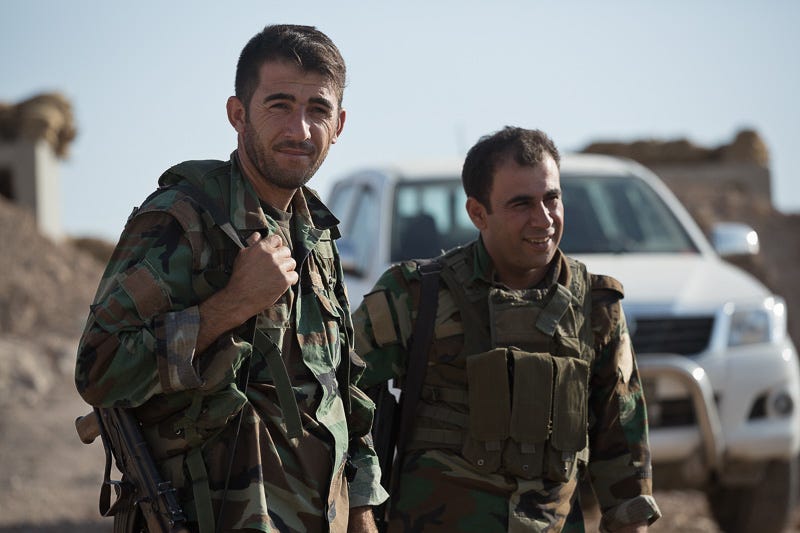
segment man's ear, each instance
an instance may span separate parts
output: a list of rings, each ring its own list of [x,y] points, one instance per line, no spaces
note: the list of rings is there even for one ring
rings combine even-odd
[[[335,134],[331,137],[331,144],[337,143],[336,142],[343,129],[345,123],[346,115],[346,111],[342,108],[339,112],[337,127]]]
[[[226,108],[229,121],[236,131],[241,134],[245,132],[246,116],[246,111],[244,105],[238,97],[234,96],[230,96],[227,101]]]
[[[483,231],[487,226],[487,215],[488,215],[486,207],[474,197],[468,197],[466,203],[466,208],[468,215],[475,226],[479,231]]]

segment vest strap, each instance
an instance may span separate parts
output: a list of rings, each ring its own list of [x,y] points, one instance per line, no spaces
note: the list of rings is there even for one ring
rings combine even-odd
[[[491,345],[491,335],[487,326],[486,321],[476,307],[477,302],[473,303],[468,297],[466,291],[467,289],[456,272],[450,267],[448,262],[448,267],[442,269],[441,275],[455,301],[456,305],[460,312],[464,334],[464,345],[472,347],[473,352],[489,351]]]
[[[240,248],[245,248],[246,246],[242,241],[226,214],[221,209],[220,202],[213,199],[204,191],[187,180],[183,180],[175,185],[168,186],[168,188],[173,188],[182,192],[187,195],[190,200],[201,208],[201,213],[205,212],[210,217],[214,224],[218,227]]]
[[[435,406],[424,404],[418,410],[418,416],[429,418],[442,422],[444,422],[467,429],[469,422],[469,417],[468,415],[443,406]]]
[[[256,329],[253,339],[254,348],[260,351],[266,359],[275,385],[279,403],[282,412],[288,438],[299,438],[302,434],[302,424],[299,409],[289,375],[279,348],[263,331]]]
[[[194,497],[199,527],[199,533],[213,533],[216,529],[209,482],[207,471],[200,447],[195,447],[188,453],[185,461],[192,483],[192,489]]]
[[[459,431],[451,430],[428,428],[419,428],[414,431],[412,441],[409,445],[410,448],[416,448],[418,443],[430,443],[452,447],[460,448],[464,438],[463,433]],[[427,448],[428,446],[421,445],[420,448]]]
[[[446,266],[451,269],[460,283],[464,285],[468,282],[472,274],[472,273],[467,260],[467,255],[463,253],[455,253],[453,254],[446,254],[442,259]]]
[[[430,386],[426,385],[423,390],[422,398],[428,401],[437,402],[456,403],[454,404],[468,405],[469,398],[466,390]]]
[[[553,335],[562,318],[569,308],[572,300],[572,295],[568,289],[560,284],[556,284],[554,293],[549,301],[541,311],[536,322],[536,328],[548,335]]]
[[[173,427],[174,431],[178,434],[182,433],[190,446],[195,447],[202,445],[205,440],[200,434],[197,427],[197,421],[201,413],[204,399],[202,395],[195,395],[190,405],[186,410],[183,417],[176,421]]]

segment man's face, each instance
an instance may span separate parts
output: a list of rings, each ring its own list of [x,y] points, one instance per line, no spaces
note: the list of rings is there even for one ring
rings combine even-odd
[[[259,83],[237,128],[242,135],[244,147],[249,158],[269,184],[284,189],[295,189],[305,184],[314,174],[326,157],[330,145],[336,142],[344,124],[345,112],[339,108],[337,95],[331,82],[323,75],[313,72],[307,72],[290,63],[274,60],[261,65]]]
[[[528,288],[537,283],[544,277],[548,265],[555,254],[563,233],[564,210],[561,195],[559,170],[553,158],[547,155],[544,161],[533,166],[520,166],[510,158],[497,165],[489,198],[491,212],[473,197],[468,199],[467,208],[473,222],[480,231],[485,245],[492,259],[500,281],[512,288]]]

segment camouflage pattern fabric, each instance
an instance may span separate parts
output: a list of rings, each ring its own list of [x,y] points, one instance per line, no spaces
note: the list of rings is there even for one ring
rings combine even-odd
[[[311,190],[303,187],[292,199],[291,216],[282,221],[266,215],[250,183],[242,176],[234,153],[229,161],[194,161],[175,166],[162,176],[159,184],[166,187],[188,180],[217,202],[243,240],[253,232],[289,234],[300,280],[273,306],[257,316],[256,327],[266,340],[258,344],[244,326],[221,337],[202,354],[193,353],[199,326],[198,304],[223,287],[238,249],[191,198],[173,186],[153,195],[131,215],[100,283],[79,348],[75,378],[78,391],[91,406],[134,408],[164,476],[172,481],[190,519],[205,530],[218,517],[230,459],[234,457],[221,527],[225,531],[246,528],[263,531],[346,531],[349,506],[375,505],[386,499],[369,434],[374,404],[352,384],[364,366],[352,352],[352,328],[335,239],[338,235],[336,220]],[[302,432],[298,439],[289,437],[268,358],[276,350],[285,363],[301,418]],[[347,456],[358,469],[350,484],[343,479]],[[245,392],[237,382],[249,366],[250,382]],[[233,450],[236,415],[243,414],[237,445]]]
[[[449,531],[470,532],[513,531],[582,532],[584,528],[576,487],[578,473],[565,483],[544,479],[525,479],[502,472],[488,474],[479,472],[458,450],[439,445],[421,449],[418,445],[405,457],[397,495],[393,493],[390,531]],[[588,435],[590,452],[588,471],[603,513],[601,528],[611,530],[626,524],[655,520],[661,515],[652,493],[646,410],[636,364],[621,306],[621,286],[610,278],[590,275],[592,296],[591,323],[595,354],[590,366]],[[357,384],[365,389],[392,378],[402,383],[406,366],[410,334],[417,315],[421,277],[412,261],[387,269],[353,315],[356,351],[368,365]],[[464,350],[465,335],[461,311],[446,284],[440,286],[434,340],[430,349],[425,387],[431,391],[449,392],[430,386],[431,375],[444,376],[452,383],[467,383],[452,363]],[[472,274],[468,285],[491,287],[494,267],[480,239],[450,254],[462,254]],[[446,409],[461,401],[455,393],[449,398],[424,391],[418,414],[423,420],[431,410]],[[559,273],[571,263],[559,251],[543,284],[546,288],[561,280]],[[382,293],[386,298],[370,297]]]

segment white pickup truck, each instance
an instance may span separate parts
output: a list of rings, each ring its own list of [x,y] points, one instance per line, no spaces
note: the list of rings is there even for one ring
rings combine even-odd
[[[758,253],[758,237],[749,227],[730,223],[717,225],[711,234],[712,246],[680,203],[655,174],[635,162],[599,155],[569,154],[562,158],[561,179],[565,209],[565,231],[561,246],[565,253],[586,263],[590,271],[615,276],[625,287],[624,307],[646,392],[655,487],[673,489],[700,488],[706,493],[713,515],[725,532],[782,532],[797,497],[800,442],[800,375],[795,347],[786,332],[786,303],[750,275],[722,260],[720,256]],[[472,240],[477,234],[465,212],[459,163],[364,169],[334,182],[328,204],[341,221],[342,238],[338,242],[343,259],[351,301],[356,305],[390,263],[412,258],[436,256],[444,249]]]

